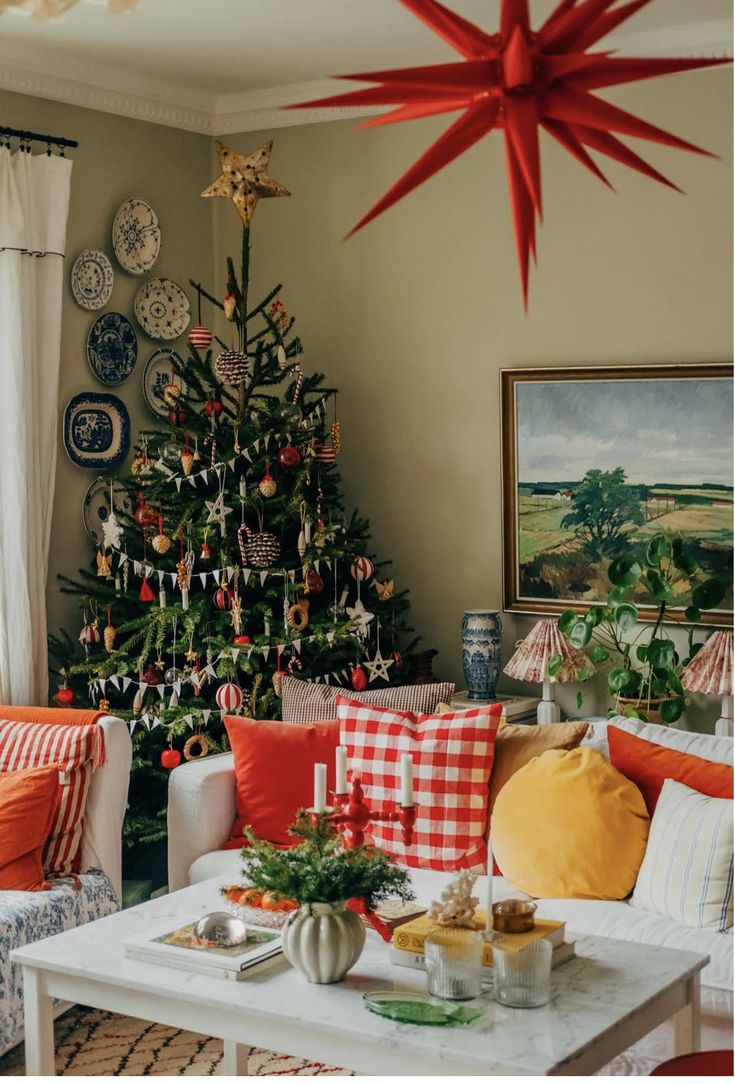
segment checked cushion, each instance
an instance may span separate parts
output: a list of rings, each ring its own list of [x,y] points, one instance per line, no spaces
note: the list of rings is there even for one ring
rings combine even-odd
[[[346,747],[350,776],[360,778],[368,802],[375,808],[397,808],[400,794],[400,762],[402,753],[411,753],[414,765],[414,793],[417,810],[412,846],[406,848],[402,841],[400,824],[375,822],[369,830],[374,843],[395,856],[403,865],[449,872],[461,869],[483,872],[487,863],[488,780],[492,769],[496,737],[503,707],[497,704],[438,715],[427,715],[379,708],[338,695],[336,702],[340,724],[340,743]]]

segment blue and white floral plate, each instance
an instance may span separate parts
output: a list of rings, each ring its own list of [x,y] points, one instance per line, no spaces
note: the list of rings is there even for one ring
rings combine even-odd
[[[75,465],[85,468],[101,470],[113,469],[121,464],[127,455],[130,447],[130,418],[124,403],[114,395],[85,392],[72,397],[64,412],[64,445],[70,459]]]
[[[159,253],[161,238],[161,233],[156,213],[144,200],[137,198],[125,200],[116,213],[112,229],[112,241],[116,258],[125,271],[134,275],[142,275],[151,269]]]
[[[70,278],[72,292],[75,299],[82,308],[89,310],[101,309],[109,300],[113,286],[113,268],[107,256],[99,250],[85,249],[77,258],[72,266]]]
[[[167,417],[171,409],[165,402],[163,396],[163,391],[166,385],[172,381],[174,371],[178,372],[183,363],[182,359],[178,352],[169,348],[161,348],[154,351],[147,360],[144,371],[142,383],[144,397],[149,410],[157,417]],[[188,395],[188,389],[178,374],[175,381],[181,388],[183,399]]]
[[[184,333],[189,325],[191,316],[189,300],[183,289],[170,279],[152,278],[143,284],[136,293],[134,304],[135,316],[140,326],[151,339],[167,341],[176,339]]]
[[[109,386],[115,386],[127,379],[136,363],[138,346],[136,334],[132,324],[126,316],[115,312],[108,312],[99,316],[91,327],[87,342],[87,356],[92,371],[99,381]]]

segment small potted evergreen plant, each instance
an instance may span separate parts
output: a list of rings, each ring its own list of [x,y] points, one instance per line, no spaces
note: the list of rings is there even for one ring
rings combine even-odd
[[[559,616],[558,627],[577,649],[589,648],[589,657],[596,666],[611,664],[607,677],[608,689],[616,704],[607,715],[622,714],[668,725],[679,719],[686,705],[679,674],[703,645],[694,641],[695,626],[704,611],[717,608],[726,594],[726,582],[713,576],[692,587],[692,578],[699,572],[696,560],[688,553],[684,539],[656,533],[643,548],[628,539],[626,548],[619,548],[607,571],[611,586],[606,605],[593,605],[583,614],[568,609]],[[685,609],[687,644],[683,657],[667,632],[664,621],[681,625],[668,608],[673,599],[678,606],[688,596],[691,600]],[[627,638],[639,622],[638,601],[657,608],[654,624],[642,625],[632,639]],[[554,656],[549,663],[549,672],[552,677],[562,665],[561,656]],[[581,681],[592,675],[594,667],[580,674]],[[582,701],[581,692],[578,696],[578,707]]]
[[[243,849],[244,876],[254,888],[299,903],[299,908],[290,914],[283,927],[283,948],[286,959],[312,983],[333,983],[341,981],[360,956],[364,944],[365,929],[360,917],[346,906],[350,899],[360,900],[368,910],[387,898],[413,899],[408,872],[397,865],[389,855],[374,847],[343,848],[341,835],[323,813],[317,817],[301,809],[288,832],[302,841],[291,849],[281,849],[261,840],[248,828],[245,833],[250,845]]]

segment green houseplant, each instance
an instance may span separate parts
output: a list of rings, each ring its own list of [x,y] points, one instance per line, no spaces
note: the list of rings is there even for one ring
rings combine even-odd
[[[695,628],[704,611],[716,608],[726,595],[726,583],[712,576],[692,587],[692,579],[698,572],[697,562],[687,551],[685,540],[657,532],[642,546],[626,536],[620,538],[607,572],[611,587],[605,605],[592,605],[584,615],[570,609],[559,615],[558,626],[576,648],[587,649],[591,661],[596,667],[609,666],[607,677],[608,690],[616,702],[609,715],[620,714],[670,724],[679,719],[685,707],[685,695],[680,679],[680,673],[705,642],[694,642]],[[667,630],[665,622],[683,625],[671,611],[671,602],[691,593],[691,602],[685,609],[687,648],[682,656]],[[654,622],[639,626],[639,602],[656,609]],[[552,677],[562,665],[561,656],[554,656],[549,662],[549,672]],[[580,678],[585,681],[594,672],[591,666]],[[578,707],[583,697],[578,694]]]
[[[397,865],[385,852],[373,847],[343,848],[341,835],[324,813],[315,818],[305,810],[300,810],[288,833],[302,840],[293,848],[281,849],[261,840],[248,828],[245,833],[250,845],[243,849],[243,873],[254,888],[297,902],[301,906],[290,914],[283,928],[283,949],[287,959],[313,983],[339,982],[358,959],[364,945],[365,929],[358,915],[346,907],[348,899],[359,899],[371,910],[379,901],[392,897],[408,900],[413,896],[408,872]]]

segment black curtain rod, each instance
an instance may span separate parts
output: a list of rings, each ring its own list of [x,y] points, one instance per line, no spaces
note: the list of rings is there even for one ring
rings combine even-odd
[[[0,136],[17,137],[26,142],[30,141],[34,141],[60,147],[68,147],[73,148],[78,147],[78,142],[74,140],[36,133],[31,131],[2,126],[0,126]]]

